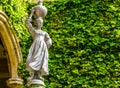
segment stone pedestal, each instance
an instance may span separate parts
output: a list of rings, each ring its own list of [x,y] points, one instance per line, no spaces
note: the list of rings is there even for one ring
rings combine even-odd
[[[22,86],[23,80],[19,78],[12,78],[8,80],[7,81],[7,85],[11,88],[22,88]]]
[[[35,80],[30,80],[28,83],[28,88],[45,88],[45,85],[43,81],[41,80],[33,79]]]

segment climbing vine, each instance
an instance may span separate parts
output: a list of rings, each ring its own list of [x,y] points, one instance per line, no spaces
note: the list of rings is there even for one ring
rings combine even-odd
[[[66,0],[66,1],[44,2],[44,4],[48,9],[48,13],[47,15],[44,19],[44,23],[43,30],[47,31],[50,35],[52,39],[53,43],[52,47],[49,50],[49,65],[50,75],[46,77],[45,78],[46,88],[102,88],[116,88],[120,87],[120,59],[119,61],[120,55],[120,9],[119,4],[120,6],[120,1],[118,0],[92,0],[94,1],[86,0]],[[24,59],[19,68],[19,71],[22,78],[26,81],[27,77],[28,77],[28,73],[25,69],[25,62],[28,52],[30,46],[32,42],[32,39],[26,27],[24,22],[30,10],[35,4],[26,0],[4,0],[4,2],[0,1],[0,8],[9,16],[11,25],[16,32],[20,40],[20,43]]]

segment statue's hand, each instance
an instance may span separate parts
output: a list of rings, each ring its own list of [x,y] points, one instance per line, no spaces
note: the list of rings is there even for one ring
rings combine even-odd
[[[30,29],[32,28],[31,19],[29,18],[27,18],[25,22],[27,27]]]
[[[52,42],[50,38],[47,42],[46,40],[47,47],[49,48],[52,44]]]
[[[26,24],[27,23],[31,22],[31,18],[27,18],[26,20]]]

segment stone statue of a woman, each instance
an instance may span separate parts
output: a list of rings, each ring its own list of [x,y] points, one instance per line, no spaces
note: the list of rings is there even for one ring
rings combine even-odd
[[[33,27],[31,22],[32,20],[31,18],[27,18],[26,23],[27,28],[28,26],[29,31],[31,34],[33,38],[33,42],[30,48],[28,56],[26,62],[26,67],[30,74],[30,76],[29,80],[38,79],[43,80],[42,75],[47,75],[49,74],[48,67],[48,48],[52,45],[52,41],[47,32],[46,32],[42,30],[41,29],[41,28],[43,24],[43,22],[42,17],[40,17],[35,20],[36,22],[36,26],[35,28]]]

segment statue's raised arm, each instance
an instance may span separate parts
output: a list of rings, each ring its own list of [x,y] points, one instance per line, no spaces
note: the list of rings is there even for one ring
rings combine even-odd
[[[30,34],[31,32],[32,37],[34,37],[35,33],[35,29],[33,27],[31,22],[31,18],[27,18],[25,24],[26,22],[27,29],[28,27]]]

